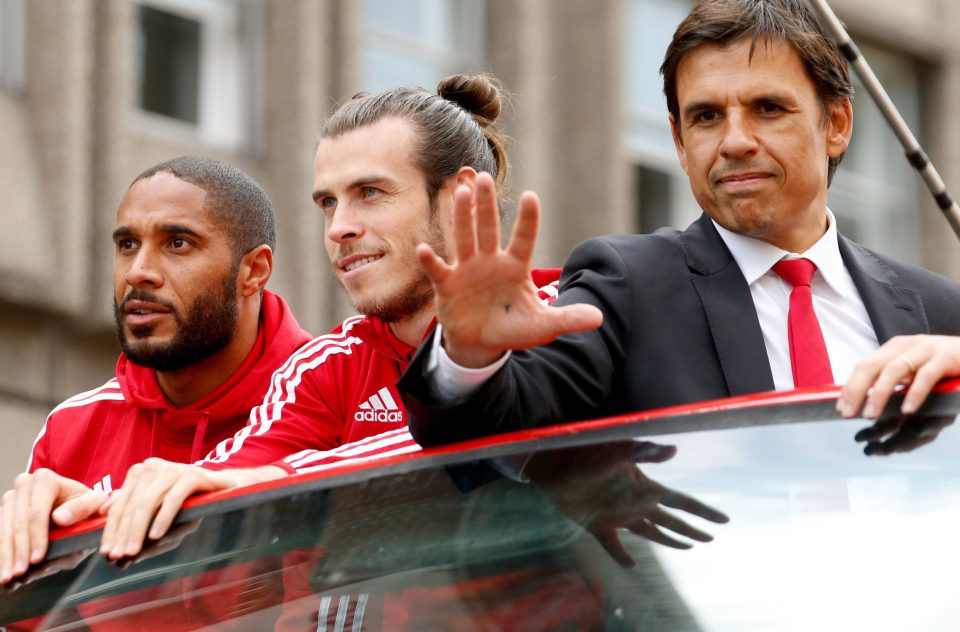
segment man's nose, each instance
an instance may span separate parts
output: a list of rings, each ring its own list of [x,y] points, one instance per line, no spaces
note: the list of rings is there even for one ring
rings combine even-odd
[[[729,114],[724,123],[724,132],[720,147],[720,154],[727,158],[741,158],[751,155],[757,151],[758,144],[755,135],[755,131],[749,121],[742,115],[738,113]]]
[[[352,209],[347,205],[340,205],[334,212],[327,222],[326,231],[328,239],[336,243],[342,243],[361,238],[364,233],[364,226],[358,213]]]
[[[163,277],[158,267],[155,255],[150,248],[141,247],[130,263],[125,276],[126,282],[133,287],[160,287],[163,283]]]

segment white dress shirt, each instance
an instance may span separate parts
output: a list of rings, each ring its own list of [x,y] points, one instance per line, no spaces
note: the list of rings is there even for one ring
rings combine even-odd
[[[794,388],[789,351],[787,324],[791,286],[771,269],[782,258],[807,258],[818,267],[811,281],[814,309],[823,333],[835,383],[844,384],[856,363],[879,346],[877,337],[858,291],[841,258],[834,215],[828,210],[829,227],[822,237],[804,253],[790,253],[766,242],[740,235],[713,223],[741,270],[749,286],[757,313],[776,390],[786,390]]]
[[[772,270],[772,266],[783,258],[808,258],[818,267],[811,281],[814,310],[821,325],[835,383],[844,384],[857,362],[878,347],[878,341],[866,309],[849,273],[843,265],[839,249],[835,217],[828,208],[828,228],[823,237],[804,253],[790,253],[763,241],[741,235],[714,224],[748,283],[760,324],[776,390],[788,390],[794,387],[789,351],[787,324],[791,286]],[[435,397],[451,402],[468,395],[498,370],[509,358],[509,351],[492,365],[479,369],[469,369],[459,366],[450,359],[440,343],[442,331],[439,325],[426,367],[434,376],[433,387]]]

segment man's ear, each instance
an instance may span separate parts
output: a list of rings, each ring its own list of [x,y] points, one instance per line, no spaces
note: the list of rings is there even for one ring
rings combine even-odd
[[[246,253],[241,260],[237,276],[239,293],[244,297],[250,297],[258,294],[267,283],[272,273],[273,258],[270,246],[263,244]]]
[[[473,168],[466,166],[460,168],[455,177],[455,181],[454,188],[461,186],[466,186],[473,190],[475,189],[477,173]]]
[[[853,117],[852,106],[849,98],[845,97],[827,103],[827,152],[829,157],[838,157],[846,151],[851,139],[853,127]]]
[[[675,145],[680,164],[683,170],[687,173],[687,164],[683,142],[679,124],[673,114],[670,114],[669,119],[672,137]]]

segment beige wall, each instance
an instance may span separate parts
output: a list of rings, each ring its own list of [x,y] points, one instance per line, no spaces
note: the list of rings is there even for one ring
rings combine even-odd
[[[323,251],[321,220],[309,199],[315,126],[332,104],[354,92],[358,83],[359,8],[354,0],[275,0],[265,3],[261,25],[264,38],[262,87],[257,96],[262,132],[255,147],[232,152],[204,145],[188,134],[168,134],[144,122],[135,108],[132,54],[135,12],[129,0],[29,0],[27,14],[27,77],[24,91],[0,90],[0,188],[4,193],[0,239],[0,410],[7,440],[0,447],[0,481],[9,481],[20,468],[48,409],[69,395],[101,384],[111,376],[116,353],[109,308],[112,250],[109,235],[116,206],[131,178],[148,165],[184,153],[205,153],[236,163],[264,185],[278,209],[280,232],[276,274],[270,285],[288,298],[302,322],[313,332],[322,333],[350,311],[329,272]],[[547,220],[537,254],[537,265],[559,265],[573,244],[590,235],[629,230],[635,225],[633,193],[622,142],[621,33],[625,8],[622,0],[489,0],[487,49],[491,67],[515,97],[502,122],[513,139],[514,193],[530,187],[542,194]],[[835,0],[839,12],[857,32],[923,58],[935,71],[925,108],[929,152],[956,193],[960,186],[960,122],[954,105],[960,101],[960,44],[950,27],[960,23],[960,7],[951,1],[917,0],[906,10],[895,0]],[[931,202],[918,215],[926,244],[922,264],[956,277],[960,270],[957,245]]]

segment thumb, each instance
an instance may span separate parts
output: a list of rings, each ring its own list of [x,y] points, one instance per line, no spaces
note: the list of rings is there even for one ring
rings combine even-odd
[[[577,333],[597,329],[603,323],[603,314],[596,306],[585,304],[574,304],[566,306],[550,308],[549,313],[550,323],[549,328],[552,339],[564,334]]]
[[[638,463],[661,463],[674,457],[678,449],[672,445],[665,445],[647,441],[633,441],[631,453],[633,460]]]

